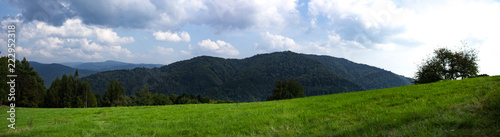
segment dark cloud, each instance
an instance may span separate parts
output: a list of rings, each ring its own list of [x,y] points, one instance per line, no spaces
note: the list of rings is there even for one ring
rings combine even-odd
[[[236,1],[232,0],[226,1],[222,0],[214,1],[185,1],[181,2],[177,1],[169,1],[153,0],[152,3],[157,7],[158,13],[165,13],[169,19],[168,21],[160,22],[159,24],[165,23],[164,26],[175,25],[181,26],[185,24],[207,25],[219,32],[227,30],[245,29],[258,23],[255,19],[257,18],[257,5],[251,1]]]
[[[155,0],[147,1],[149,0],[129,0],[125,1],[117,0],[108,0],[104,1],[98,0],[22,0],[18,1],[10,0],[9,2],[17,7],[22,11],[22,15],[25,22],[30,22],[34,20],[42,21],[55,26],[61,26],[67,19],[74,18],[80,18],[85,24],[106,26],[111,27],[138,28],[150,28],[158,30],[175,30],[181,28],[187,24],[206,25],[212,27],[218,32],[227,30],[244,29],[254,26],[260,25],[263,21],[268,24],[276,19],[284,18],[281,11],[276,11],[276,13],[262,14],[266,10],[260,9],[263,5],[254,1],[235,1],[231,0],[203,1],[189,1]],[[288,9],[284,9],[284,13],[289,12]],[[278,21],[279,25],[283,25],[283,23]],[[270,17],[261,17],[266,15]]]
[[[69,11],[69,9],[65,8],[61,2],[60,1],[52,0],[9,0],[9,3],[21,9],[22,17],[23,20],[28,22],[36,20],[46,22],[51,25],[58,26],[62,25],[66,19],[74,16],[73,12]]]
[[[112,1],[90,0],[75,0],[70,2],[70,9],[74,11],[76,15],[82,18],[83,22],[87,24],[97,25],[101,25],[113,27],[120,27],[143,28],[149,26],[148,23],[155,19],[155,11],[156,7],[147,1]]]
[[[140,28],[146,28],[150,26],[150,24],[159,18],[160,13],[158,13],[155,6],[148,1],[130,1],[108,0],[104,1],[98,0],[36,0],[19,0],[21,1],[10,0],[9,3],[19,8],[22,12],[22,19],[26,22],[30,22],[35,20],[42,21],[55,26],[61,26],[67,19],[74,18],[80,18],[85,24],[106,26],[111,27]]]

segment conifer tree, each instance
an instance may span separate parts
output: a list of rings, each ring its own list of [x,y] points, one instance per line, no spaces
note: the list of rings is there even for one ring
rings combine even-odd
[[[121,83],[116,80],[112,80],[109,85],[104,95],[103,102],[103,106],[115,106],[113,107],[119,106],[123,106],[127,105],[126,103],[126,99],[125,90],[121,84]]]

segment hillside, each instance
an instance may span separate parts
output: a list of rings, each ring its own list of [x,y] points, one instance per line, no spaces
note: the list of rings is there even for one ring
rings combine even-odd
[[[91,108],[81,109],[16,108],[16,124],[17,130],[10,130],[6,128],[0,128],[0,136],[500,136],[500,91],[500,76],[450,81],[444,81],[435,83],[347,93],[311,97],[278,101],[226,104],[201,104],[137,107]],[[0,125],[8,125],[8,120],[1,120]],[[8,113],[0,113],[0,117],[8,117]],[[9,108],[0,108],[1,112],[6,112]]]
[[[257,101],[261,101],[270,95],[276,81],[288,79],[292,78],[301,83],[304,87],[306,95],[310,96],[364,90],[362,87],[343,78],[331,71],[321,63],[315,60],[305,57],[304,55],[291,52],[281,52],[277,53],[257,55],[253,57],[240,60],[203,56],[198,57],[188,60],[178,62],[159,68],[148,69],[146,68],[138,68],[131,70],[121,70],[99,73],[82,78],[89,81],[94,92],[102,94],[111,80],[116,79],[122,83],[126,90],[128,96],[139,90],[145,85],[153,92],[157,92],[167,94],[178,94],[187,93],[200,94],[216,99],[228,99],[239,102]]]
[[[393,87],[402,86],[411,84],[411,81],[407,78],[382,69],[367,65],[355,63],[345,59],[328,56],[309,55],[307,56],[311,58],[321,62],[326,66],[336,73],[349,80],[361,86],[366,89],[377,89]]]
[[[38,72],[39,76],[43,79],[44,79],[44,84],[47,88],[51,86],[52,81],[56,79],[56,77],[57,77],[61,78],[63,74],[70,75],[74,75],[76,69],[63,65],[54,63],[50,64],[46,64],[40,63],[34,61],[30,61],[30,66],[33,67],[33,70]],[[97,71],[87,70],[83,69],[79,69],[79,77],[83,77],[87,76],[91,74],[97,73]]]
[[[134,92],[140,90],[145,84],[153,92],[168,94],[179,94],[186,93],[201,94],[216,99],[228,99],[239,102],[262,101],[271,93],[275,83],[279,80],[294,79],[303,85],[307,96],[321,95],[365,90],[366,89],[375,89],[407,85],[411,83],[407,79],[388,71],[366,65],[357,64],[344,59],[325,56],[307,55],[287,51],[264,54],[260,54],[249,58],[241,59],[227,59],[205,56],[196,57],[192,59],[178,62],[158,68],[146,69],[148,68],[139,68],[131,70],[121,70],[99,73],[83,78],[85,80],[89,81],[95,93],[103,94],[109,82],[113,79],[120,81],[127,91],[127,95],[132,95]]]

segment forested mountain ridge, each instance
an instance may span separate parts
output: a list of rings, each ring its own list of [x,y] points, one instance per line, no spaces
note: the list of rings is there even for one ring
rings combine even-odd
[[[316,60],[322,62],[326,66],[336,73],[349,80],[359,85],[368,90],[375,89],[387,88],[401,86],[412,84],[409,78],[404,77],[382,69],[367,65],[355,63],[345,59],[328,56],[310,55],[306,55],[309,57]]]
[[[56,79],[56,77],[62,78],[63,73],[64,74],[71,75],[75,73],[76,69],[74,68],[59,64],[55,63],[50,64],[46,64],[33,61],[30,61],[30,64],[33,68],[33,70],[38,72],[40,76],[40,77],[44,79],[44,86],[49,88],[52,82],[52,81]],[[87,75],[93,74],[98,72],[96,71],[82,69],[79,69],[79,73],[80,77],[89,76]]]
[[[80,77],[84,77],[98,72],[113,70],[127,69],[131,69],[139,67],[149,68],[160,67],[163,65],[159,64],[137,64],[120,62],[116,61],[94,62],[77,62],[57,63],[53,63],[49,64],[41,63],[34,61],[30,61],[32,67],[39,73],[41,78],[45,79],[44,86],[49,87],[52,81],[57,77],[61,78],[63,74],[70,75],[74,74],[75,70],[78,69]]]
[[[186,60],[177,62],[158,68],[137,68],[129,70],[120,70],[101,72],[82,78],[84,80],[89,81],[94,92],[99,94],[103,94],[110,80],[117,79],[125,87],[127,95],[131,95],[146,85],[150,91],[166,94],[178,94],[187,93],[200,94],[216,99],[229,99],[237,102],[262,101],[270,94],[277,80],[294,79],[303,85],[306,96],[320,95],[344,92],[360,91],[368,88],[390,86],[400,86],[408,84],[392,84],[376,83],[387,81],[374,80],[370,81],[366,80],[359,83],[349,80],[348,75],[336,72],[338,65],[327,65],[335,60],[323,57],[316,57],[316,55],[305,55],[287,51],[265,54],[261,54],[251,57],[243,59],[226,59],[215,57],[205,56],[201,56]],[[388,78],[393,79],[388,81],[394,81],[403,80],[393,73],[381,71],[381,69],[367,66],[367,71],[374,71],[374,73],[368,73],[368,75],[358,74],[350,74],[355,78],[370,78],[376,76],[381,75],[379,79]],[[356,71],[345,71],[349,73],[364,73],[363,68]],[[338,62],[354,66],[348,62]],[[346,69],[353,69],[348,67],[343,67]],[[394,75],[396,76],[384,76],[386,75]]]

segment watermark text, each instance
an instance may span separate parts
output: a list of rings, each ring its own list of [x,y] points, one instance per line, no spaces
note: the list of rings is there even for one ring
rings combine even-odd
[[[16,33],[15,35],[16,30],[16,26],[14,25],[9,25],[8,28],[8,35],[7,33],[8,38],[7,42],[8,46],[8,56],[7,54],[8,59],[7,61],[9,74],[7,76],[8,82],[5,84],[8,84],[10,88],[9,93],[7,98],[10,103],[10,107],[9,111],[6,112],[9,113],[9,117],[7,119],[11,123],[7,126],[12,129],[15,129],[15,98],[16,88],[15,90],[16,84],[16,80],[17,76],[15,73],[15,64],[16,56],[15,58],[16,37]]]

